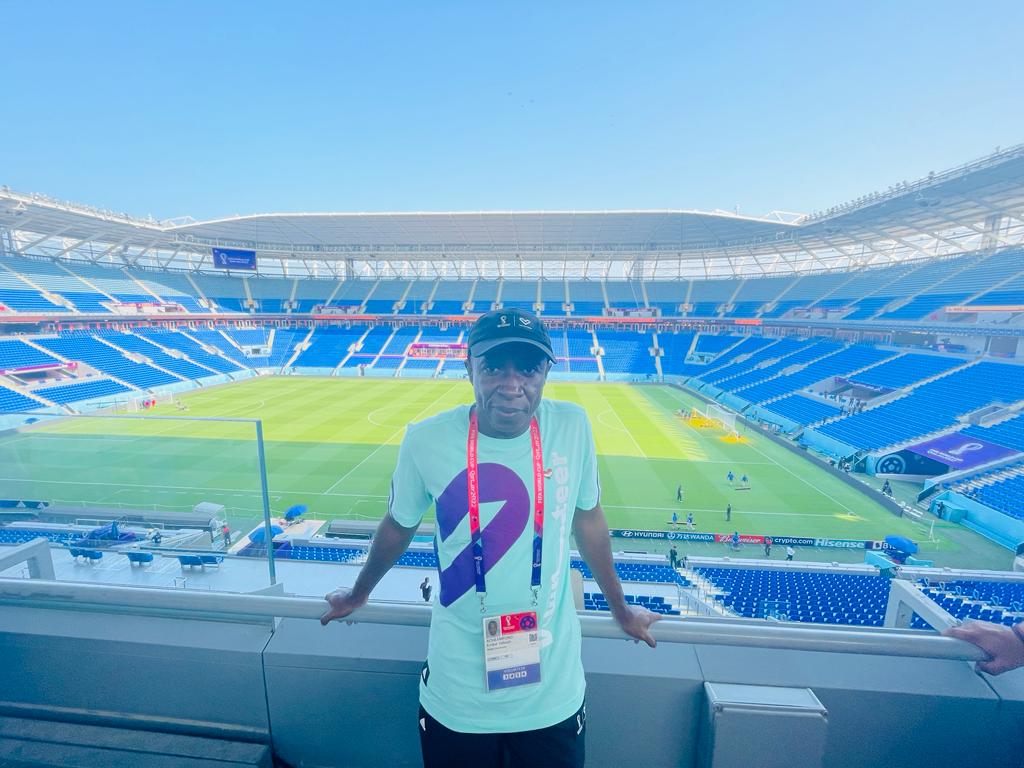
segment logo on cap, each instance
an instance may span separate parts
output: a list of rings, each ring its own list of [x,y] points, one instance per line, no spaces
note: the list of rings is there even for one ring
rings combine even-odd
[[[499,322],[497,327],[502,328],[510,327],[510,322],[509,324],[507,315],[501,315],[499,321]]]
[[[532,328],[532,322],[529,318],[522,316],[517,317],[519,324],[527,328]]]

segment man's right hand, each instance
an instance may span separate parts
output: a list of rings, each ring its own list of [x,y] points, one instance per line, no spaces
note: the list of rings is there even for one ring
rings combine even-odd
[[[320,619],[321,624],[325,626],[333,620],[343,619],[366,604],[368,598],[364,597],[360,598],[355,596],[351,590],[345,589],[339,589],[326,595],[325,599],[330,607],[324,612]]]
[[[943,635],[974,643],[989,655],[991,659],[977,663],[978,669],[989,674],[997,675],[1024,665],[1024,642],[1012,628],[992,623],[979,621],[971,621],[961,626],[948,628],[943,631]]]

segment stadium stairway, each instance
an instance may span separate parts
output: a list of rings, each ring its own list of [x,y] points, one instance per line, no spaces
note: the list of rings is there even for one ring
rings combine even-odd
[[[80,363],[79,368],[81,374],[83,366],[94,371],[104,378],[122,386],[129,390],[135,391],[139,389],[137,386],[123,380],[112,374],[102,370],[88,363]],[[55,350],[51,350],[39,344],[34,339],[23,338],[22,341],[43,351],[64,363],[72,362],[72,359]]]
[[[723,607],[720,600],[714,598],[723,594],[722,590],[694,569],[684,567],[679,569],[682,574],[690,583],[689,589],[692,596],[707,608],[710,615],[729,616],[735,615]]]
[[[839,352],[843,346],[828,341],[812,340],[799,342],[797,347],[780,358],[754,368],[745,373],[725,377],[714,382],[721,389],[737,393],[747,387],[764,383]]]
[[[924,285],[917,290],[892,302],[874,315],[870,319],[917,319],[910,317],[906,317],[899,311],[912,306],[919,297],[933,294],[937,295],[952,294],[965,298],[951,285],[944,290],[940,287],[949,282],[964,272],[982,264],[990,254],[978,259],[964,259],[965,262],[950,272],[937,274],[937,279]]]
[[[995,581],[964,579],[931,582],[921,578],[917,583],[923,594],[957,619],[985,621],[1011,626],[1024,620],[1024,583],[1017,581]],[[928,626],[916,613],[911,624],[912,628],[927,630]]]
[[[963,416],[998,403],[1012,402],[1024,399],[1024,368],[1010,364],[982,359],[973,367],[967,366],[930,384],[916,387],[903,396],[892,400],[882,406],[851,415],[818,428],[822,434],[866,451],[879,450],[929,434],[956,428]]]
[[[828,418],[839,414],[842,410],[831,403],[819,398],[814,398],[799,392],[783,396],[759,407],[752,405],[745,409],[745,413],[762,409],[773,413],[794,422],[802,427],[816,426]]]
[[[363,347],[364,343],[369,335],[377,326],[369,325],[364,332],[350,347],[347,353],[342,356],[337,365],[332,372],[332,375],[338,375],[341,370],[352,357],[358,354]],[[294,357],[285,367],[291,367],[295,359]],[[308,342],[310,336],[307,336],[303,343]]]
[[[110,293],[100,288],[93,282],[89,279],[71,269],[67,264],[62,263],[58,265],[70,275],[78,280],[86,286],[95,295],[101,297],[98,301],[105,301],[111,303],[119,303],[117,299]]]
[[[769,348],[776,347],[781,341],[752,336],[736,337],[735,343],[718,353],[712,361],[705,364],[689,363],[685,362],[681,364],[670,361],[667,372],[692,377],[702,383],[715,381],[724,374],[728,376],[727,369],[733,365],[744,365],[743,370],[756,365],[763,358],[758,357]],[[699,335],[691,348],[690,354],[701,351],[696,346],[700,341]]]
[[[1024,412],[1018,408],[1007,408],[995,418],[989,421],[985,426],[973,425],[963,429],[964,434],[975,436],[991,442],[997,443],[1009,448],[1024,452]]]
[[[722,382],[772,366],[801,348],[801,343],[795,339],[776,339],[766,343],[754,342],[742,346],[737,344],[710,363],[699,373],[695,375],[697,379],[717,386]]]
[[[892,402],[912,393],[915,389],[973,366],[982,361],[980,359],[966,360],[960,365],[943,370],[935,374],[913,382],[903,387],[866,402],[860,413],[868,412],[888,403]],[[824,420],[819,426],[823,426],[848,417],[848,414],[842,414],[832,418]],[[892,362],[892,360],[882,361],[881,365]]]
[[[219,348],[211,345],[204,345],[187,333],[182,327],[173,331],[164,331],[156,329],[136,329],[136,333],[156,342],[166,349],[175,349],[185,354],[191,361],[221,373],[229,373],[241,370],[241,366]]]
[[[117,337],[112,340],[104,335],[97,334],[93,336],[100,342],[122,354],[126,359],[141,358],[143,363],[163,373],[173,377],[179,381],[188,379],[185,375],[177,373],[158,363],[159,357],[155,355],[151,357],[145,353],[117,345]]]
[[[767,398],[755,401],[762,405],[766,405],[793,394],[814,384],[841,376],[848,377],[870,369],[892,359],[892,355],[880,350],[859,345],[850,345],[843,349],[802,366],[798,370],[776,377],[781,385],[789,381],[786,391],[773,395],[764,386],[767,382],[755,386],[761,388],[762,395],[767,394]],[[747,400],[742,389],[737,394]],[[779,385],[770,389],[779,390]],[[853,371],[849,369],[858,365]]]
[[[910,264],[908,265],[898,265],[890,269],[872,274],[865,272],[856,273],[846,286],[843,292],[835,292],[836,299],[842,299],[850,309],[842,318],[866,320],[889,304],[898,293],[893,293],[891,287],[921,267],[921,265]],[[867,287],[866,292],[861,289]],[[859,283],[864,283],[863,288]],[[852,288],[856,285],[857,289]]]
[[[47,289],[6,263],[0,263],[0,300],[11,309],[30,313],[43,312],[63,312],[76,310],[74,304],[65,297]]]
[[[735,614],[747,618],[760,618],[778,615],[784,620],[818,624],[840,624],[858,626],[883,626],[890,581],[879,575],[822,572],[726,566],[698,566],[695,570],[717,586],[721,594],[716,599]]]
[[[952,427],[945,427],[934,431],[921,433],[908,439],[904,440],[884,446],[875,450],[889,452],[901,450],[909,446],[917,444],[927,440],[931,440],[949,434],[955,433],[964,429],[964,424],[959,424]],[[1009,407],[1016,408],[1024,407],[1024,400],[1011,403]],[[1024,375],[1024,369],[1022,369],[1022,375]],[[985,435],[980,435],[983,439]]]
[[[989,294],[999,293],[1002,288],[1013,283],[1020,283],[1024,275],[1024,270],[1013,271],[1008,275],[1000,279],[996,282],[992,283],[973,293],[963,300],[963,305],[969,305],[981,299]],[[1015,255],[1018,260],[1023,261],[1022,254],[1019,252]]]
[[[34,410],[42,406],[50,406],[55,405],[21,387],[16,388],[13,384],[6,382],[0,382],[0,413],[10,413],[29,410]]]
[[[207,371],[207,375],[216,375],[221,372],[207,365],[191,358],[183,350],[161,344],[161,337],[148,334],[130,333],[126,332],[122,335],[138,339],[153,347],[167,358]],[[141,354],[145,355],[148,351],[143,345],[135,345]],[[184,375],[183,371],[177,375]]]
[[[152,382],[152,386],[159,386],[162,384],[172,384],[182,380],[181,377],[176,375],[157,366],[152,365],[148,362],[140,361],[137,359],[143,356],[139,354],[130,354],[125,350],[100,336],[92,335],[89,338],[97,344],[103,347],[107,347],[115,351],[123,359],[129,364],[135,365],[163,375],[160,380],[156,380]]]
[[[777,294],[772,298],[763,302],[762,305],[755,314],[755,317],[760,318],[765,316],[772,317],[779,317],[785,314],[789,309],[806,304],[806,300],[786,300],[785,297],[789,293],[804,279],[804,275],[798,275],[794,279],[787,283],[781,292]]]
[[[1024,462],[1019,461],[976,474],[956,484],[952,489],[993,509],[1018,519],[1024,519]]]

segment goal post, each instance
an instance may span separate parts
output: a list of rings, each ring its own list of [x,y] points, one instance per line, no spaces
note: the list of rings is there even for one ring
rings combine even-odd
[[[708,421],[730,433],[736,433],[736,414],[717,405],[709,404],[705,411],[705,417]]]
[[[117,409],[119,411],[134,413],[144,413],[156,407],[175,404],[180,402],[174,394],[144,394],[134,395],[122,402],[122,407]]]

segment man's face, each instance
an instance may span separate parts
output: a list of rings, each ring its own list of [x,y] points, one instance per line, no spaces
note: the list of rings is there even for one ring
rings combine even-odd
[[[489,436],[503,438],[515,437],[525,432],[540,402],[550,363],[543,352],[529,344],[509,343],[501,345],[478,357],[472,357],[467,360],[467,369],[474,391],[481,432]]]

